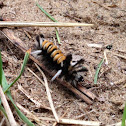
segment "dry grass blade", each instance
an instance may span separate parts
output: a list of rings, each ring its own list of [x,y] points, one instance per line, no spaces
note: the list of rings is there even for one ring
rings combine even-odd
[[[87,42],[87,46],[89,47],[96,48],[103,48],[103,44],[88,44]]]
[[[43,122],[36,116],[26,109],[18,103],[15,104],[19,107],[17,108],[21,108],[19,109],[23,111],[28,114],[26,115],[31,119],[35,121],[35,122],[41,126],[47,125]]]
[[[121,0],[120,7],[121,5],[121,8],[125,10],[126,8],[126,0]]]
[[[63,118],[67,113],[69,109],[70,108],[66,109],[66,110],[62,116],[58,118],[60,119],[59,120]],[[57,125],[57,122],[56,122],[52,125],[55,126]]]
[[[105,126],[121,126],[122,122],[118,122],[118,123],[107,125]]]
[[[27,68],[31,74],[32,73],[45,87],[45,83],[41,80],[43,79],[41,79],[29,68]],[[51,88],[50,91],[51,92],[52,92]]]
[[[35,76],[41,83],[45,86],[44,80],[43,82],[41,79],[29,68],[26,69]]]
[[[121,55],[119,54],[113,53],[114,55],[126,60],[126,56]]]
[[[58,123],[59,121],[59,119],[53,104],[52,98],[49,90],[47,79],[45,75],[36,63],[35,64],[36,66],[41,73],[43,77],[45,84],[47,94],[50,105],[51,108],[55,118]]]
[[[0,126],[1,126],[5,123],[4,122],[6,119],[7,118],[3,117],[0,123]]]
[[[7,114],[8,118],[9,121],[11,126],[17,126],[17,124],[15,120],[9,105],[4,94],[1,86],[0,87],[0,95],[2,102]]]
[[[38,102],[38,101],[33,98],[32,97],[22,86],[18,84],[18,89],[26,95],[36,106],[40,108],[41,107],[45,109],[52,110],[48,107],[44,106],[42,106],[42,104]]]
[[[106,55],[107,51],[108,50],[104,50],[104,54],[105,64],[108,65],[107,54]]]
[[[84,26],[93,26],[93,24],[81,23],[70,23],[56,22],[28,22],[24,21],[26,22],[14,21],[16,22],[12,21],[0,21],[0,27],[69,27]]]
[[[106,53],[112,53],[114,55],[126,60],[126,56],[118,54],[114,52],[107,50]]]
[[[71,119],[60,119],[60,122],[58,123],[67,124],[71,124],[78,125],[91,126],[100,126],[102,124],[100,122],[90,121],[77,120]]]
[[[67,124],[71,125],[69,124],[78,125],[91,126],[100,126],[101,124],[101,122],[91,121],[75,120],[73,119],[68,119],[62,118],[64,119],[59,119],[59,123],[61,124],[65,124],[69,125]],[[43,117],[39,117],[39,119],[51,121],[55,121],[55,119],[53,118]]]

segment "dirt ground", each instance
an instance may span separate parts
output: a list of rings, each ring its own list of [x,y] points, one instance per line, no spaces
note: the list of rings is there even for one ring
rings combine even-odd
[[[94,27],[78,27],[58,28],[61,41],[62,44],[59,46],[56,37],[55,32],[55,28],[40,28],[36,27],[34,28],[12,28],[16,36],[26,43],[27,48],[34,48],[35,44],[35,39],[36,35],[42,33],[46,39],[56,42],[60,49],[66,54],[69,53],[79,55],[85,59],[84,66],[88,68],[88,72],[85,78],[85,87],[90,88],[91,91],[96,94],[100,101],[96,101],[91,105],[89,105],[77,98],[74,94],[64,87],[58,83],[49,83],[49,87],[52,91],[52,96],[55,108],[59,117],[61,117],[65,112],[64,118],[76,119],[92,121],[97,121],[101,122],[106,125],[109,124],[113,124],[121,121],[126,97],[126,29],[126,22],[125,24],[126,16],[126,12],[123,7],[121,1],[113,0],[90,0],[62,0],[58,1],[54,0],[48,0],[44,1],[39,1],[38,3],[59,22],[73,22],[90,23],[94,24]],[[29,72],[29,68],[37,74],[41,79],[41,75],[39,71],[35,70],[33,63],[28,63],[24,73],[19,81],[11,88],[11,92],[16,104],[18,103],[31,112],[43,120],[42,116],[43,117],[49,117],[54,118],[52,112],[39,107],[26,97],[19,88],[20,84],[32,97],[43,105],[49,107],[47,96],[45,90],[45,88],[31,72]],[[3,0],[4,6],[0,8],[0,14],[6,19],[17,21],[35,21],[50,22],[51,20],[43,13],[39,9],[36,5],[34,1],[28,0]],[[9,83],[18,75],[23,61],[23,56],[20,50],[12,44],[2,35],[0,35],[0,48],[2,51],[2,59],[8,62],[7,66],[4,66],[4,71]],[[107,45],[112,45],[112,49],[107,54],[108,64],[103,63],[99,76],[97,84],[94,84],[94,77],[97,66],[104,57],[104,50]],[[99,44],[105,46],[101,49],[89,47],[88,43],[89,44]],[[43,121],[47,126],[55,124],[53,121]],[[16,120],[21,125],[25,125],[19,119],[16,115],[15,110],[14,113]],[[26,32],[30,34],[31,38],[27,36]],[[50,79],[47,74],[48,81]],[[23,110],[22,112],[26,114]]]

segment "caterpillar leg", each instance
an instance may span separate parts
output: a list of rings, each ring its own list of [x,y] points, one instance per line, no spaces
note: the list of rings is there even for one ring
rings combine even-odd
[[[37,50],[30,53],[34,56],[40,55],[38,54],[42,53],[42,50]]]
[[[36,39],[38,43],[38,47],[41,49],[42,48],[42,44],[44,40],[44,35],[41,34],[37,36]]]
[[[78,65],[79,64],[83,63],[84,61],[85,60],[81,59],[75,62],[71,62],[71,66],[74,67]]]
[[[53,76],[54,77],[50,80],[53,81],[62,73],[62,70],[58,70],[58,72]]]

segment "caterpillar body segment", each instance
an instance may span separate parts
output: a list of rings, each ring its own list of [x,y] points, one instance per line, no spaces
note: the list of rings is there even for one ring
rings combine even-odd
[[[49,42],[48,40],[44,40],[44,38],[41,38],[44,36],[42,35],[38,36],[37,35],[36,39],[38,43],[39,48],[44,51],[46,51],[46,53],[50,55],[50,56],[53,60],[53,61],[58,63],[56,64],[62,64],[62,61],[63,63],[66,58],[66,56],[61,52],[63,51],[59,50],[57,46],[52,43],[54,42]]]

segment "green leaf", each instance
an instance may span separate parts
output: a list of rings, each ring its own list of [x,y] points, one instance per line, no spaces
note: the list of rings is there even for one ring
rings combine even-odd
[[[1,50],[0,52],[0,85],[2,85],[2,61],[1,54]]]
[[[122,123],[121,126],[125,126],[126,114],[126,103],[125,105],[123,115],[122,119]]]
[[[94,84],[97,84],[98,75],[101,67],[104,61],[104,59],[102,59],[98,65],[94,78]]]
[[[55,22],[59,22],[55,19],[48,13],[37,3],[36,2],[37,7],[48,17],[53,21]],[[59,44],[61,44],[59,34],[57,28],[55,28],[56,32],[56,36]]]
[[[34,124],[21,112],[15,104],[12,98],[11,94],[9,90],[8,91],[7,89],[6,94],[12,103],[19,117],[29,126],[34,126]],[[7,83],[6,76],[5,78],[4,72],[3,70],[2,75],[2,83],[3,89],[5,86],[6,88],[8,84]]]
[[[21,76],[23,72],[29,57],[30,52],[28,50],[25,54],[25,55],[22,67],[20,73],[16,79],[10,84],[5,87],[3,87],[4,91],[4,93],[6,93],[8,89],[12,86],[13,86],[14,82],[15,84],[16,82]]]

